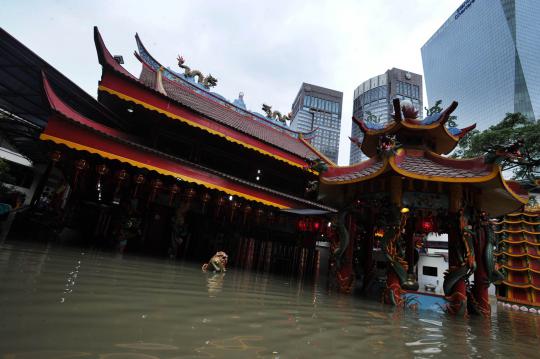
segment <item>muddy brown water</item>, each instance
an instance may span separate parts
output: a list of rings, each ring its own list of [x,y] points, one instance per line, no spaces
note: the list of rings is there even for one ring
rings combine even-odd
[[[323,288],[291,278],[231,269],[224,276],[201,273],[199,264],[172,262],[162,259],[126,255],[119,257],[114,254],[49,244],[22,242],[7,242],[0,245],[0,359],[94,358],[107,359],[196,358],[384,358],[495,357],[539,357],[540,316],[507,311],[497,306],[489,320],[450,318],[436,313],[399,311],[370,300],[329,293]]]

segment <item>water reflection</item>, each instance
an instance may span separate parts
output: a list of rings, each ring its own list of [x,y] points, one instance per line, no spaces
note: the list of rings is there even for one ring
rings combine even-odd
[[[396,310],[373,301],[367,301],[347,295],[327,293],[325,289],[291,278],[231,269],[225,274],[201,274],[199,264],[180,264],[126,255],[123,259],[107,253],[60,248],[53,245],[35,245],[9,242],[0,247],[0,280],[2,284],[0,295],[0,358],[113,358],[355,358],[365,355],[394,358],[409,357],[421,358],[499,356],[520,357],[536,357],[540,330],[540,317],[517,312],[494,309],[491,320],[450,318],[434,313]]]

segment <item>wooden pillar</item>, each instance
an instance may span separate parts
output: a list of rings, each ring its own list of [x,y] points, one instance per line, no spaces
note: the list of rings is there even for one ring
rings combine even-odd
[[[459,256],[459,247],[461,244],[460,211],[462,209],[463,197],[463,186],[459,183],[451,183],[449,190],[449,216],[450,220],[448,234],[449,273],[458,269],[461,264]],[[449,293],[445,293],[449,302],[448,307],[448,312],[452,314],[466,313],[467,303],[465,278],[460,278],[449,291]],[[445,276],[445,281],[448,279]]]
[[[390,189],[391,203],[395,205],[399,208],[401,208],[402,204],[402,196],[403,192],[402,185],[402,178],[399,176],[393,176],[391,177],[390,178]]]
[[[490,284],[489,282],[487,264],[486,253],[488,242],[488,238],[490,230],[489,217],[487,213],[482,211],[480,214],[476,233],[477,237],[474,243],[474,247],[476,263],[476,269],[474,273],[474,284],[472,289],[472,293],[475,301],[475,305],[480,314],[486,317],[489,317],[491,313],[491,308],[489,301],[488,289]],[[481,210],[481,192],[474,193],[474,205],[476,209]]]

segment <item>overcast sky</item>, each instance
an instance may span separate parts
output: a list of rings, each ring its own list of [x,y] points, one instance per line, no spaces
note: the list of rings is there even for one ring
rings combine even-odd
[[[302,81],[341,91],[344,95],[339,163],[348,165],[353,91],[360,83],[393,67],[423,74],[420,48],[460,4],[463,0],[437,0],[277,1],[230,1],[226,0],[158,1],[36,1],[4,0],[0,14],[0,25],[11,34],[92,95],[96,96],[98,82],[101,72],[97,59],[92,34],[92,26],[98,25],[110,52],[124,56],[125,65],[130,72],[139,75],[140,64],[132,55],[136,47],[133,35],[138,32],[147,49],[164,65],[176,68],[176,55],[183,55],[188,66],[218,78],[219,84],[213,90],[233,101],[242,90],[248,109],[260,112],[262,103],[267,103],[283,113],[288,113]]]

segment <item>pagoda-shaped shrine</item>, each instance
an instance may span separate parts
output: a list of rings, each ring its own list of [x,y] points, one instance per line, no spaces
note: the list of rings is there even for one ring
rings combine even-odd
[[[497,297],[505,306],[540,314],[540,208],[526,206],[525,210],[506,215],[501,221],[496,223],[497,228],[495,232],[499,240],[498,252],[494,254],[504,276],[502,283],[497,287]]]
[[[365,290],[375,281],[374,274],[381,266],[379,262],[375,264],[374,255],[382,253],[386,263],[386,275],[384,279],[382,294],[384,302],[398,306],[410,304],[411,293],[419,293],[417,268],[418,248],[423,247],[427,233],[448,234],[448,269],[444,279],[443,309],[448,312],[465,314],[472,311],[489,314],[488,283],[502,280],[502,274],[496,270],[493,255],[493,237],[488,219],[517,210],[527,202],[527,193],[515,183],[503,180],[497,157],[512,155],[503,151],[495,155],[470,159],[457,159],[445,157],[474,126],[463,129],[447,128],[445,124],[457,106],[455,101],[446,109],[422,120],[417,118],[417,111],[409,104],[401,104],[397,98],[393,103],[394,111],[393,120],[385,125],[353,119],[363,132],[360,148],[370,159],[348,166],[336,166],[326,162],[319,178],[319,200],[338,209],[336,236],[333,248],[335,262],[333,266],[337,284],[342,291]],[[468,283],[473,273],[475,282]]]

